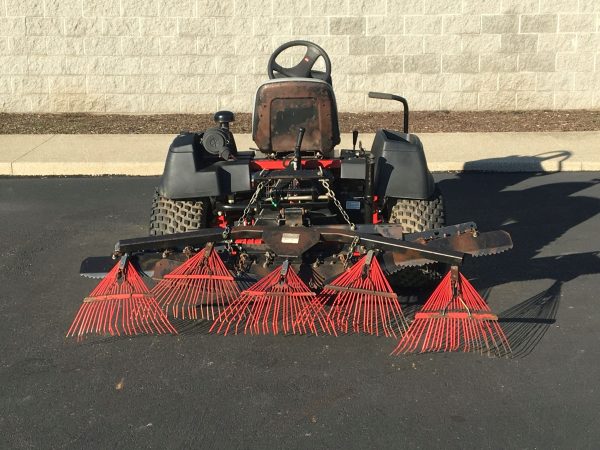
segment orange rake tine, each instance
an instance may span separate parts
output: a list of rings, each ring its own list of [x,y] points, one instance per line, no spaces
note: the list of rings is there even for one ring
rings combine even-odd
[[[415,314],[415,319],[392,353],[433,352],[476,351],[489,354],[505,354],[510,352],[510,345],[497,320],[497,316],[492,313],[489,307],[475,289],[463,275],[459,273],[457,267],[453,267],[434,291],[421,310]]]
[[[345,333],[350,329],[355,333],[363,332],[367,334],[378,335],[382,332],[385,337],[396,337],[404,332],[408,327],[400,306],[397,296],[393,291],[386,279],[374,253],[370,251],[349,269],[329,284],[325,286],[319,297],[321,306],[330,300],[334,300],[328,315],[330,323],[338,330]]]
[[[121,259],[83,302],[72,324],[67,333],[67,337],[73,337],[82,338],[85,334],[133,335],[143,333],[171,333],[176,334],[177,332],[159,306],[155,298],[146,287],[137,271],[129,259],[125,254]]]
[[[162,308],[171,313],[176,317],[195,319],[209,319],[214,320],[227,304],[239,297],[239,290],[233,277],[221,259],[211,243],[208,243],[202,250],[165,276],[152,290]]]
[[[298,276],[290,266],[287,260],[282,265],[241,293],[240,297],[231,302],[218,316],[210,330],[212,332],[228,334],[232,329],[235,335],[241,330],[242,325],[244,334],[277,334],[281,331],[285,334],[304,334],[308,330],[316,334],[315,317],[306,313],[306,309],[314,299],[315,295]]]

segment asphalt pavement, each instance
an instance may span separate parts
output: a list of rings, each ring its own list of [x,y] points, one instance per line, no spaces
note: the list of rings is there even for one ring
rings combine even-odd
[[[77,276],[80,261],[87,256],[109,254],[116,239],[146,234],[152,193],[158,178],[0,178],[0,448],[97,448],[101,449],[164,448],[487,448],[496,449],[597,448],[600,441],[600,259],[600,173],[573,172],[549,174],[436,174],[446,200],[449,223],[475,220],[482,230],[503,228],[513,235],[515,250],[496,256],[469,260],[463,270],[500,318],[514,349],[513,358],[490,358],[471,353],[388,356],[397,342],[383,337],[359,336],[222,336],[208,334],[206,323],[187,324],[178,336],[98,337],[79,342],[64,337],[82,299],[97,282]],[[423,294],[401,297],[407,312],[424,299]]]

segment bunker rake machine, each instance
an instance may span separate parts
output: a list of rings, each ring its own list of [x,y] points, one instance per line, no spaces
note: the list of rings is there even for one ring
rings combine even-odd
[[[155,192],[149,236],[117,241],[112,257],[92,257],[82,261],[81,275],[104,279],[83,303],[67,335],[80,338],[89,333],[128,335],[140,333],[177,333],[168,317],[212,320],[211,332],[224,334],[307,333],[345,334],[351,332],[393,337],[399,340],[393,353],[463,350],[505,354],[509,346],[495,315],[459,270],[465,257],[491,255],[512,248],[511,237],[504,231],[480,232],[472,222],[446,226],[442,196],[428,168],[422,145],[417,135],[409,133],[409,103],[400,96],[370,92],[369,98],[399,101],[403,106],[403,131],[378,130],[370,150],[366,152],[354,131],[352,149],[334,150],[340,139],[329,57],[322,48],[308,41],[291,41],[277,49],[268,62],[269,79],[258,88],[255,99],[252,134],[256,150],[238,151],[230,126],[235,115],[225,110],[215,113],[216,127],[200,132],[182,132],[171,143],[161,181]],[[418,286],[433,282],[440,283],[410,324],[392,286]],[[305,47],[305,55],[297,65],[286,69],[276,59],[290,47]],[[145,286],[141,276],[154,280],[152,290]],[[322,58],[324,70],[314,70],[315,63]]]

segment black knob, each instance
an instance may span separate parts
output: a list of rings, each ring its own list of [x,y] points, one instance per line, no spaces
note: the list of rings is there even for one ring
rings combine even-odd
[[[224,128],[229,128],[229,123],[234,121],[234,115],[232,112],[228,111],[219,111],[214,114],[214,121],[218,123]]]

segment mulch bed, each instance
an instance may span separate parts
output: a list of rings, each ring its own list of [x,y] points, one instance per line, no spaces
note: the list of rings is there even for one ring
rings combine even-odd
[[[132,115],[71,113],[67,114],[22,114],[0,113],[0,134],[174,134],[184,130],[202,130],[215,125],[211,114],[186,114]],[[558,111],[476,111],[472,112],[424,111],[411,112],[410,132],[526,132],[569,131],[591,131],[600,130],[600,110],[562,110]],[[350,132],[355,129],[361,132],[373,132],[380,128],[402,130],[402,113],[339,113],[340,132]],[[231,129],[236,133],[251,133],[251,113],[238,113]]]

